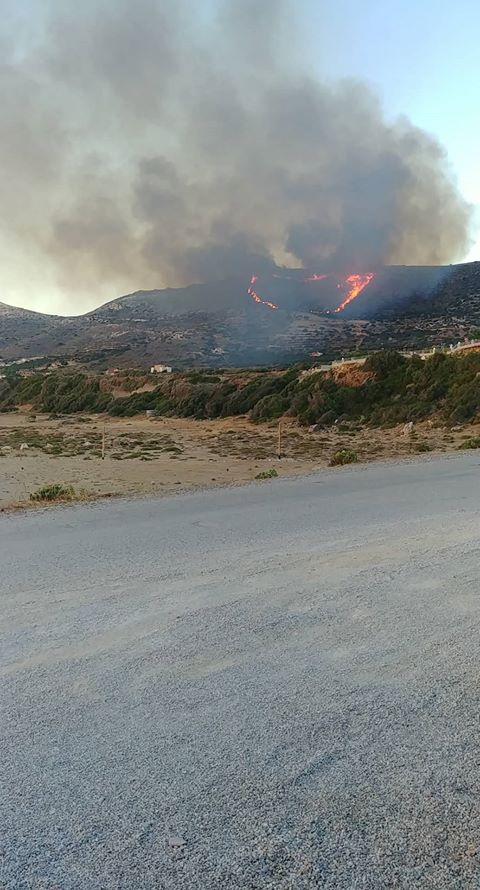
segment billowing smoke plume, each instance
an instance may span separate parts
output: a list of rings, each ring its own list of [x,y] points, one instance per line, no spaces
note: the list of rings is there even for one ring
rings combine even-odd
[[[127,290],[181,284],[240,274],[262,273],[276,263],[352,272],[374,268],[383,263],[443,263],[462,257],[468,244],[469,211],[450,177],[443,150],[433,138],[404,120],[387,123],[372,92],[359,82],[320,83],[304,70],[289,42],[299,29],[288,4],[278,0],[220,0],[212,5],[186,0],[32,0],[27,19],[21,17],[16,0],[7,0],[0,33],[0,136],[1,194],[0,300],[47,304],[48,294],[63,293],[65,311],[79,311]]]

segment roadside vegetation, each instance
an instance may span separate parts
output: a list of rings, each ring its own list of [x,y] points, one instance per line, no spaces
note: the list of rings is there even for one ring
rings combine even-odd
[[[103,413],[122,418],[149,411],[155,415],[203,419],[223,418],[245,415],[256,423],[274,420],[284,415],[296,418],[301,425],[315,425],[326,428],[336,423],[344,426],[346,433],[363,424],[378,427],[435,417],[451,426],[473,420],[480,408],[480,352],[459,356],[437,353],[424,362],[419,357],[407,358],[389,351],[371,355],[354,376],[320,372],[303,375],[301,365],[282,371],[197,371],[167,375],[146,385],[147,375],[138,371],[121,372],[119,381],[106,376],[60,370],[49,373],[32,371],[30,376],[11,375],[0,382],[0,411],[11,411],[22,405],[29,404],[33,411],[50,414]]]
[[[278,477],[278,473],[276,469],[273,468],[263,471],[262,471],[255,476],[255,480],[265,480]]]
[[[69,502],[78,498],[77,494],[72,486],[66,486],[62,484],[51,484],[43,486],[30,494],[30,501],[37,503],[58,502]]]
[[[469,438],[464,441],[460,447],[463,450],[476,449],[480,448],[480,437],[475,436]]]
[[[358,461],[358,457],[355,451],[347,448],[346,449],[342,449],[335,452],[330,460],[329,464],[331,467],[347,465]]]

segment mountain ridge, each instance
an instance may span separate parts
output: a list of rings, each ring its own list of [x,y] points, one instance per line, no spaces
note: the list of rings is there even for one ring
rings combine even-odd
[[[386,347],[426,346],[465,337],[473,325],[480,325],[480,262],[443,266],[388,266],[363,279],[370,281],[341,312],[335,311],[348,294],[349,278],[331,273],[315,274],[296,269],[279,269],[270,275],[252,276],[252,283],[238,277],[180,288],[141,290],[118,297],[80,316],[49,315],[0,303],[0,359],[5,361],[41,355],[70,357],[105,352],[105,363],[114,352],[119,366],[165,362],[182,366],[279,364],[318,354],[334,358],[350,351]]]

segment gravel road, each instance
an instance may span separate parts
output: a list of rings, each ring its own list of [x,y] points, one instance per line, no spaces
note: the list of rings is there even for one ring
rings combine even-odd
[[[480,888],[480,522],[480,455],[474,454],[336,470],[309,477],[154,500],[136,500],[0,516],[1,659],[0,784],[0,889],[5,890],[282,890],[375,888]]]

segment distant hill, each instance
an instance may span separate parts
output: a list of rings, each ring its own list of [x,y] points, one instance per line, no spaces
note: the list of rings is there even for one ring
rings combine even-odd
[[[238,278],[175,289],[140,291],[114,300],[85,315],[72,318],[46,315],[0,304],[0,360],[12,360],[34,356],[81,356],[87,363],[90,357],[99,367],[141,365],[164,361],[179,366],[221,366],[279,364],[307,357],[311,353],[321,353],[327,360],[355,350],[370,350],[384,347],[415,348],[462,339],[480,324],[480,262],[443,267],[385,267],[373,273],[344,276],[293,269],[279,269],[250,282]],[[358,294],[348,302],[354,288],[359,288]],[[343,311],[334,311],[346,302]]]

